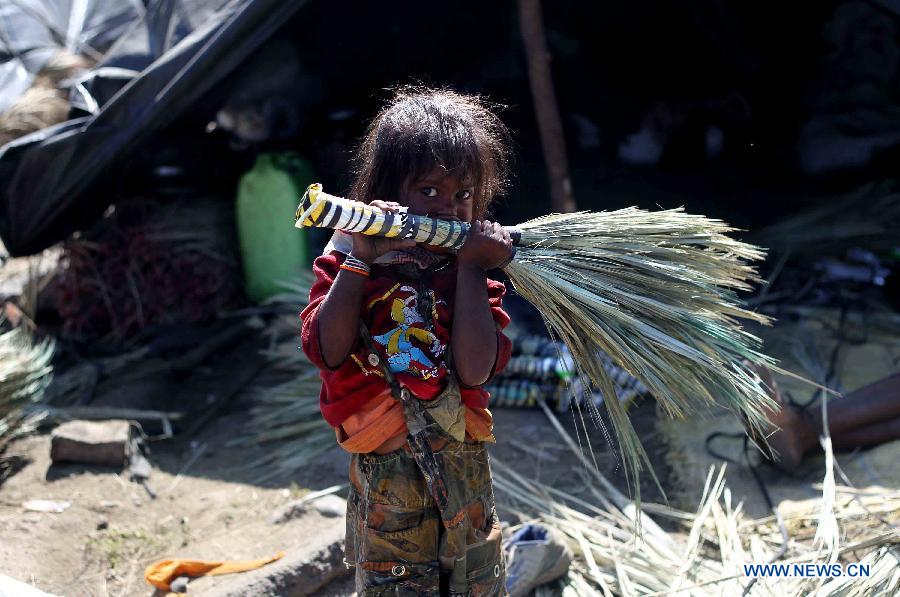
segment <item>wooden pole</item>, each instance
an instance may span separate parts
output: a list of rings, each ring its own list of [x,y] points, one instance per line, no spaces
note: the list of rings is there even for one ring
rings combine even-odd
[[[542,146],[547,168],[551,191],[551,207],[554,212],[572,212],[576,210],[576,205],[573,197],[562,124],[557,104],[550,68],[550,55],[546,44],[541,12],[540,0],[519,0],[520,28],[528,66],[529,79]]]

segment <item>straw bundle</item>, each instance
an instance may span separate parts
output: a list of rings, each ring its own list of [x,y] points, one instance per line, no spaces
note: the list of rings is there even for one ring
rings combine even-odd
[[[734,230],[721,221],[684,213],[681,209],[652,212],[631,208],[612,212],[551,215],[526,222],[511,232],[518,250],[504,270],[519,293],[540,311],[549,330],[569,347],[584,388],[595,387],[608,397],[615,397],[615,382],[597,357],[601,352],[647,387],[670,416],[683,416],[709,404],[718,404],[746,418],[753,427],[762,427],[764,406],[775,407],[759,377],[751,369],[752,364],[774,365],[760,350],[760,340],[740,327],[739,318],[769,324],[768,318],[741,308],[736,293],[759,281],[754,268],[745,263],[763,258],[764,251],[726,236]],[[322,193],[320,185],[311,185],[297,211],[297,226],[317,226],[405,239],[456,249],[464,244],[468,228],[467,223],[442,221],[408,213],[386,214],[368,205]],[[619,400],[609,399],[604,401],[636,496],[640,498],[636,475],[650,462]],[[597,409],[587,400],[591,417],[606,431]]]
[[[69,102],[63,93],[56,89],[39,87],[32,87],[25,92],[11,107],[0,115],[0,147],[18,138],[66,120],[69,112]]]
[[[607,396],[615,396],[615,383],[596,355],[601,352],[609,355],[614,363],[638,378],[671,416],[684,416],[706,404],[718,403],[735,412],[746,414],[751,421],[762,423],[761,411],[769,399],[755,376],[742,362],[770,362],[759,352],[760,341],[740,328],[737,317],[768,323],[767,318],[740,308],[734,290],[747,290],[756,278],[754,270],[743,262],[762,258],[763,252],[725,236],[731,230],[724,223],[676,210],[649,212],[631,208],[613,212],[551,215],[521,225],[523,249],[505,270],[519,293],[541,311],[549,329],[570,348],[579,374],[587,378]],[[616,399],[605,402],[628,471],[639,472],[643,463],[650,464],[623,407]]]
[[[53,368],[51,364],[55,346],[53,340],[44,340],[36,342],[27,326],[23,325],[0,334],[0,442],[16,431],[21,419],[22,407],[40,400],[52,378]],[[0,318],[0,326],[5,322]]]
[[[13,104],[0,114],[0,147],[20,137],[67,120],[69,115],[70,103],[68,97],[68,80],[75,77],[92,66],[93,60],[63,51],[59,51],[51,59],[38,75],[31,87],[15,100]]]

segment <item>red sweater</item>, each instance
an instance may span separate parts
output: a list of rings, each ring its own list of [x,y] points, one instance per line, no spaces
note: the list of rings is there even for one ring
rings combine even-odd
[[[372,335],[378,354],[372,356],[361,339],[357,339],[348,359],[332,370],[325,364],[321,354],[319,334],[328,330],[319,330],[318,312],[346,256],[336,250],[317,258],[313,266],[315,280],[310,292],[310,302],[300,315],[302,322],[302,350],[320,370],[322,382],[320,407],[325,420],[333,427],[340,425],[347,417],[356,412],[372,397],[383,392],[387,385],[379,361],[385,358],[399,382],[421,399],[432,399],[442,390],[447,372],[445,356],[450,341],[454,308],[457,268],[455,263],[433,274],[428,292],[432,299],[432,324],[426,326],[417,310],[419,280],[398,277],[395,267],[374,266],[364,288],[364,297],[359,314]],[[497,325],[497,358],[492,375],[504,368],[511,354],[511,342],[501,331],[510,321],[501,304],[506,289],[502,283],[488,279],[488,295],[492,315]],[[462,387],[461,394],[463,403],[472,408],[487,408],[489,393],[480,387]]]

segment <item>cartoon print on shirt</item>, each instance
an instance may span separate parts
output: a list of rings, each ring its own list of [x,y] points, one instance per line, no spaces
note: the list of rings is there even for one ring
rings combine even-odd
[[[384,348],[391,371],[397,373],[410,373],[425,380],[437,376],[442,365],[433,363],[432,358],[439,359],[444,351],[444,347],[436,336],[428,328],[417,308],[418,296],[415,288],[404,285],[399,288],[399,292],[407,296],[394,296],[391,301],[391,319],[398,325],[384,334],[373,336],[374,341]],[[423,345],[431,353],[431,357],[422,349]]]

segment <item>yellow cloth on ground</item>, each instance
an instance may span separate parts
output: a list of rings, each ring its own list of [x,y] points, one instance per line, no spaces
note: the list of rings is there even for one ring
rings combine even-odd
[[[180,559],[166,559],[148,566],[145,571],[145,580],[156,588],[165,591],[169,591],[171,582],[181,576],[198,577],[208,575],[217,575],[248,571],[259,568],[283,557],[284,552],[279,552],[273,556],[256,560],[210,562],[212,561]]]

